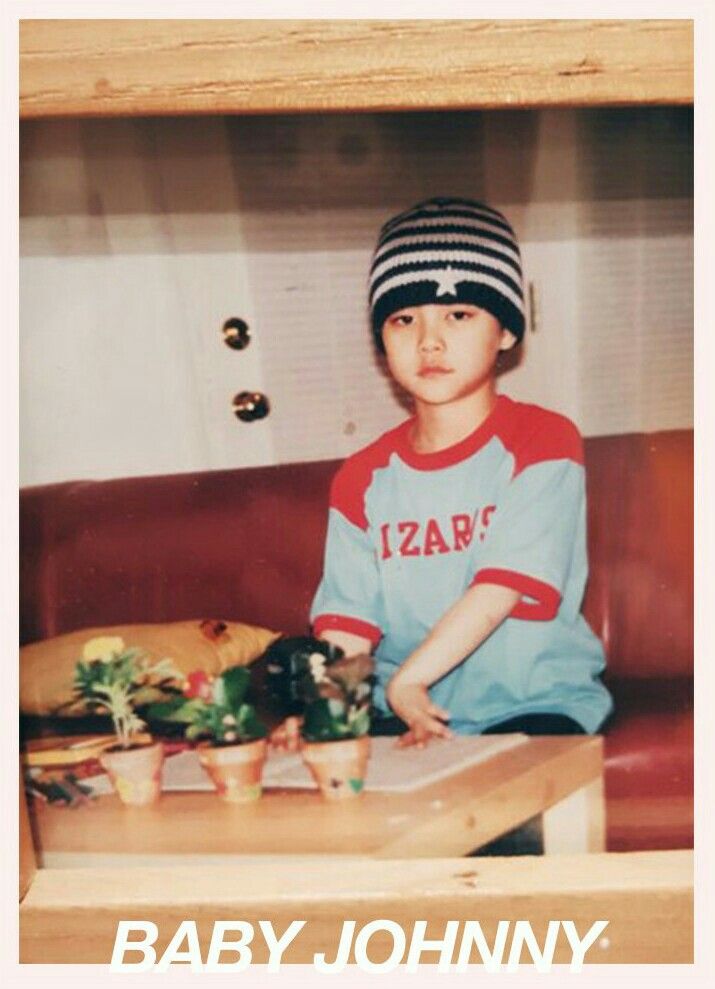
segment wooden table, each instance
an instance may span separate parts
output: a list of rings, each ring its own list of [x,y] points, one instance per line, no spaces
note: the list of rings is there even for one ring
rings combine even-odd
[[[99,797],[92,805],[74,809],[34,803],[31,812],[35,844],[41,866],[50,867],[170,864],[221,860],[238,856],[325,855],[383,858],[430,858],[465,855],[537,815],[542,815],[545,853],[597,851],[604,850],[603,759],[601,737],[534,737],[450,778],[409,793],[366,793],[352,802],[329,804],[314,791],[270,790],[256,804],[241,806],[227,804],[208,792],[165,793],[153,808],[127,808],[114,796]]]

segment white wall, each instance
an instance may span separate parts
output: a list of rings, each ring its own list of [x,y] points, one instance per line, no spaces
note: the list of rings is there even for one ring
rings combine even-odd
[[[21,136],[21,484],[28,485],[60,480],[153,474],[336,457],[349,453],[407,414],[372,352],[365,315],[366,272],[377,229],[388,215],[429,194],[454,194],[486,199],[506,212],[522,242],[526,273],[534,288],[537,318],[527,335],[519,365],[502,376],[501,389],[516,397],[555,407],[572,416],[587,435],[692,426],[692,116],[688,109],[617,110],[63,121],[25,122]],[[268,419],[244,425],[232,415],[231,397],[244,388],[266,391],[273,407]],[[221,325],[231,315],[247,319],[254,333],[246,351],[230,351],[221,340]]]

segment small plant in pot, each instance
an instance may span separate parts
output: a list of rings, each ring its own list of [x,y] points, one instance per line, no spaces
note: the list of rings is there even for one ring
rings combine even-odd
[[[324,797],[330,800],[340,800],[357,796],[363,790],[370,750],[369,729],[374,660],[366,654],[330,659],[321,652],[314,652],[307,657],[306,669],[299,680],[299,688],[304,701],[303,720],[301,729],[303,758]]]
[[[231,667],[215,678],[200,670],[190,673],[183,684],[183,696],[165,704],[154,705],[151,710],[152,715],[187,723],[185,734],[188,739],[199,740],[198,751],[200,762],[212,780],[219,796],[231,803],[249,803],[258,799],[262,792],[261,778],[267,750],[266,729],[247,699],[250,674],[246,667]]]
[[[100,637],[88,641],[84,646],[82,660],[76,664],[74,682],[75,702],[91,712],[106,712],[112,717],[117,742],[103,751],[99,758],[120,798],[127,805],[142,806],[153,803],[158,799],[161,788],[161,772],[164,756],[162,743],[144,734],[145,722],[137,715],[136,708],[161,696],[163,689],[181,676],[168,658],[153,661],[139,649],[127,648],[120,637]]]

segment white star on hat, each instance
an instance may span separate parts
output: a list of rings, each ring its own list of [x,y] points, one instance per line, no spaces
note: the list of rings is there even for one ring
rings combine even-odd
[[[447,294],[457,295],[456,283],[463,279],[460,272],[453,271],[450,267],[438,273],[436,297]]]

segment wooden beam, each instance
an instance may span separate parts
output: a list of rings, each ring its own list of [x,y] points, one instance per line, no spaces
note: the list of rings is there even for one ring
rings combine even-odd
[[[23,780],[22,766],[20,766],[19,799],[19,900],[23,899],[29,888],[36,872],[36,859],[32,832]]]
[[[409,935],[415,920],[428,919],[427,937],[443,937],[446,920],[478,920],[490,940],[499,920],[528,919],[540,937],[551,919],[571,919],[582,936],[596,920],[609,920],[608,928],[586,956],[586,963],[691,963],[693,959],[693,855],[689,850],[502,859],[495,858],[370,861],[324,861],[306,866],[290,856],[278,864],[248,863],[232,868],[168,868],[40,870],[20,908],[20,960],[24,963],[109,963],[119,919],[151,920],[159,926],[157,950],[160,955],[183,919],[196,921],[204,957],[215,919],[248,921],[271,920],[280,933],[296,918],[308,922],[284,956],[284,963],[312,963],[315,951],[324,951],[332,958],[344,919],[355,919],[359,927],[371,920],[390,919],[399,922]],[[557,942],[555,963],[570,962],[571,955],[562,931]],[[390,953],[387,940],[371,942],[371,960],[379,961]],[[267,956],[261,937],[255,938],[253,962],[266,962]]]
[[[575,791],[542,814],[543,854],[555,854],[589,852],[604,852],[606,847],[604,780],[602,775],[597,779]]]
[[[22,117],[452,109],[570,105],[685,104],[693,101],[693,28],[690,20],[297,20],[36,20],[20,21],[20,111]]]

